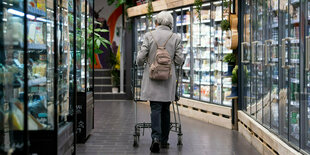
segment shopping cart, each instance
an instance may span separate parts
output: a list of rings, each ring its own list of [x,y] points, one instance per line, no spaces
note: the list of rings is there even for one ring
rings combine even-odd
[[[144,67],[140,67],[140,66],[135,65],[132,69],[132,93],[134,97],[135,111],[135,121],[134,132],[133,137],[134,135],[134,141],[133,145],[134,147],[138,147],[139,139],[141,134],[140,133],[141,129],[143,130],[142,135],[144,135],[144,129],[151,128],[151,123],[139,122],[137,120],[137,102],[147,102],[141,100],[140,97],[141,86],[143,73]],[[182,74],[182,67],[177,67],[176,70],[176,78],[177,76],[176,85],[176,99],[173,103],[172,101],[173,116],[175,116],[171,119],[172,121],[170,124],[170,131],[175,132],[176,132],[178,136],[178,140],[177,144],[178,146],[182,146],[183,145],[182,140],[182,135],[181,121],[179,113],[178,102],[180,94],[180,89],[179,84],[180,78]]]

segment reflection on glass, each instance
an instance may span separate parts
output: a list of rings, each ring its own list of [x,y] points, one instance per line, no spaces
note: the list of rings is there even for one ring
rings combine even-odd
[[[76,16],[77,23],[76,24],[76,54],[77,62],[76,66],[77,70],[77,91],[80,92],[85,92],[85,44],[84,46],[85,40],[85,5],[84,7],[85,4],[83,0],[79,0],[81,1],[77,1],[76,8],[77,11]]]
[[[243,21],[244,25],[243,30],[243,41],[241,45],[242,53],[241,55],[244,56],[240,59],[242,59],[242,74],[243,86],[242,84],[244,94],[243,95],[244,110],[250,115],[251,115],[251,78],[249,77],[249,73],[251,73],[251,66],[249,63],[245,63],[250,61],[250,57],[251,53],[249,46],[250,40],[251,23],[250,22],[250,0],[246,0],[245,3],[244,8]]]
[[[91,77],[92,79],[93,71],[93,66],[92,68],[93,60],[93,51],[92,49],[93,45],[92,32],[88,31],[91,30],[93,26],[93,18],[91,12],[92,7],[93,9],[93,1],[86,1],[88,2],[87,9],[87,25],[86,29],[87,35],[87,55],[86,55],[87,57],[86,62],[87,60],[86,66],[87,70],[86,81],[87,91],[88,91],[93,88],[92,84],[90,82]]]
[[[70,109],[69,103],[70,101],[69,96],[70,90],[69,92],[70,80],[70,68],[72,60],[71,59],[71,54],[70,54],[73,49],[71,49],[70,42],[71,44],[70,35],[70,25],[71,27],[70,20],[70,4],[71,3],[66,0],[62,0],[61,3],[58,3],[58,8],[57,12],[59,13],[58,32],[58,36],[56,37],[60,38],[58,44],[58,90],[57,94],[58,98],[58,110],[59,126],[61,126],[65,125],[67,121],[67,117],[69,114],[69,107]]]
[[[24,73],[24,51],[22,47],[24,46],[24,32],[23,9],[23,1],[19,1],[12,3],[7,1],[3,1],[1,10],[0,31],[1,41],[0,64],[0,152],[7,153],[11,150],[23,150],[23,136],[16,137],[12,134],[14,130],[24,130],[24,115],[23,111],[24,107],[24,85],[23,81]]]

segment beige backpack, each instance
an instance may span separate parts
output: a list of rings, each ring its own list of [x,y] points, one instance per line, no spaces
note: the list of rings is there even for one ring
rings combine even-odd
[[[151,34],[157,46],[155,57],[152,64],[150,66],[149,75],[150,79],[155,80],[167,80],[170,78],[171,74],[171,62],[172,64],[171,58],[169,53],[166,49],[165,47],[168,41],[171,37],[173,34],[173,32],[163,46],[159,46],[152,34],[151,32]]]

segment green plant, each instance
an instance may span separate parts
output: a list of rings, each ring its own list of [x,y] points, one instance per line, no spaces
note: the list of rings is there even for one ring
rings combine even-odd
[[[133,5],[132,1],[128,0],[127,1],[125,0],[109,0],[107,1],[109,6],[110,5],[111,5],[116,1],[116,5],[115,3],[116,7],[122,6],[121,5],[125,4],[129,7],[133,6]]]
[[[112,86],[117,87],[115,86],[119,86],[120,81],[119,76],[120,73],[116,66],[119,65],[116,54],[114,54],[111,50],[110,54],[110,58],[111,72],[112,82]]]
[[[198,18],[200,22],[201,20],[201,12],[202,2],[203,4],[202,0],[195,0],[194,3],[196,12],[198,13]]]
[[[223,6],[227,8],[229,5],[230,1],[226,0],[223,0]]]
[[[233,70],[232,73],[232,84],[237,84],[238,80],[238,65],[236,65]]]
[[[148,3],[148,10],[147,15],[146,15],[150,22],[152,20],[153,10],[152,0],[149,0]]]
[[[222,20],[221,23],[221,27],[222,31],[226,31],[230,29],[230,24],[228,20]]]
[[[236,58],[234,54],[232,53],[225,55],[223,61],[229,63],[230,64],[234,64],[236,62]]]
[[[111,45],[111,43],[106,39],[100,36],[102,35],[98,34],[101,32],[109,32],[109,31],[105,29],[97,28],[93,29],[93,24],[89,24],[88,28],[87,29],[87,33],[93,35],[89,35],[91,36],[87,38],[87,45],[88,49],[92,49],[93,47],[93,38],[94,40],[94,49],[93,49],[95,54],[102,54],[103,52],[104,51],[100,50],[101,45],[103,45],[106,49],[107,47],[107,45]],[[93,57],[93,53],[92,50],[88,50],[87,56],[89,57],[87,58],[91,58]],[[95,24],[101,24],[100,22],[94,21]],[[92,59],[91,60],[92,62]]]

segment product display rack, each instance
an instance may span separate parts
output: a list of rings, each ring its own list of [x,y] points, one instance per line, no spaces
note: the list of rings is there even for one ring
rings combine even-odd
[[[198,18],[198,15],[194,6],[181,7],[170,11],[174,18],[174,32],[178,34],[181,38],[183,47],[184,61],[181,83],[180,82],[181,96],[183,97],[201,101],[211,103],[227,106],[231,106],[232,104],[231,100],[227,99],[231,92],[231,76],[223,76],[227,73],[228,63],[223,62],[223,58],[226,54],[234,52],[231,50],[227,49],[223,46],[224,38],[227,32],[222,32],[220,25],[221,21],[227,17],[224,12],[222,1],[214,1],[212,2],[207,2],[202,5],[201,12],[201,22]],[[136,37],[135,46],[136,49],[133,57],[135,62],[136,55],[140,48],[143,42],[143,36],[146,32],[154,29],[154,19],[156,15],[155,13],[152,17],[151,23],[148,23],[149,20],[144,16],[136,17],[134,26],[137,28],[134,33]],[[143,69],[139,69],[137,75],[142,77]],[[140,88],[134,92],[140,95]],[[138,83],[141,82],[139,79]]]
[[[12,154],[26,154],[30,153],[47,154],[72,154],[75,150],[75,130],[76,86],[76,76],[75,72],[76,54],[76,8],[75,1],[71,0],[54,1],[50,0],[16,0],[10,1],[4,0],[0,2],[1,13],[0,32],[2,37],[0,45],[1,50],[0,65],[0,148],[0,154],[14,153]],[[84,16],[86,20],[89,16]]]
[[[266,1],[260,0],[246,0],[242,5],[242,22],[241,49],[242,79],[242,83],[238,86],[242,87],[242,95],[240,96],[243,110],[268,129],[277,135],[283,140],[300,151],[310,152],[310,104],[308,88],[309,75],[308,71],[309,61],[309,11],[310,5],[309,1],[292,0],[281,1],[277,0],[270,0]]]

